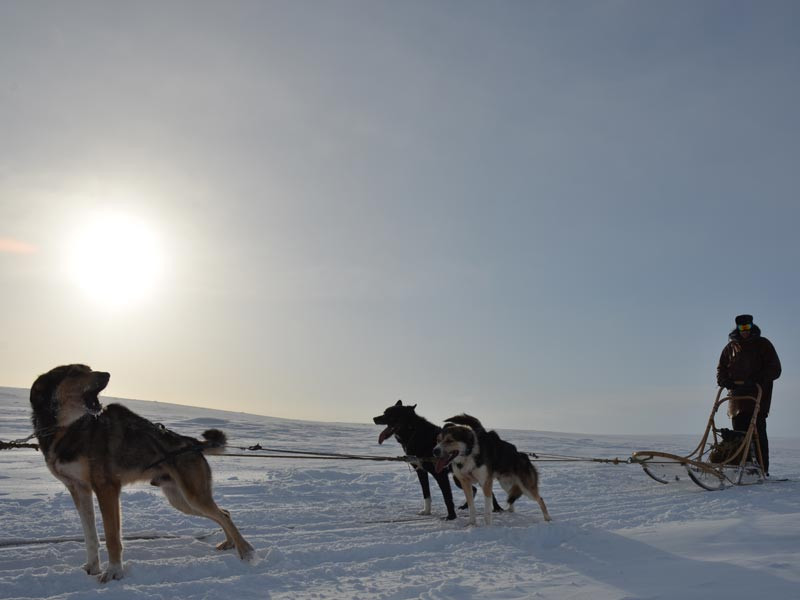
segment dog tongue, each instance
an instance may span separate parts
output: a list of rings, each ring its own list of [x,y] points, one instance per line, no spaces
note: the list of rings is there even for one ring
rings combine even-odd
[[[449,455],[444,457],[440,458],[436,461],[435,465],[435,469],[436,473],[439,473],[447,467],[451,459]]]
[[[387,428],[383,430],[379,436],[379,441],[378,439],[379,444],[381,444],[389,437],[393,434],[394,429],[391,427],[387,427]]]

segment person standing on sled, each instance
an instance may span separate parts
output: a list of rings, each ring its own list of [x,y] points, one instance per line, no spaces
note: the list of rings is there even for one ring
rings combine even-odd
[[[729,389],[734,396],[745,395],[757,396],[756,382],[762,389],[762,394],[759,413],[756,420],[756,428],[761,445],[764,472],[769,476],[769,450],[766,425],[771,403],[773,383],[781,374],[781,364],[775,349],[770,341],[761,335],[761,329],[754,324],[752,315],[743,314],[735,317],[736,328],[729,334],[729,342],[722,351],[717,368],[717,382],[719,386]],[[732,416],[732,425],[735,430],[744,431],[748,429],[754,408],[751,403],[749,407],[740,407],[739,413]]]

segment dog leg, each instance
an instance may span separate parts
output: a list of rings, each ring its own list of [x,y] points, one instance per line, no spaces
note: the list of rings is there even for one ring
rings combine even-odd
[[[209,518],[221,526],[226,536],[226,540],[217,546],[218,550],[223,550],[235,547],[241,560],[250,560],[254,555],[254,549],[242,536],[232,521],[229,512],[217,506],[211,494],[210,470],[205,464],[205,477],[184,477],[180,471],[171,471],[170,475],[176,484],[183,499],[194,513]]]
[[[453,473],[453,481],[456,486],[460,489],[462,489],[461,483],[460,482],[458,478]],[[465,498],[465,502],[457,508],[460,510],[465,510],[468,508],[468,504],[466,501],[466,496]],[[473,495],[475,491],[473,487]]]
[[[519,486],[513,485],[509,491],[508,489],[508,499],[507,497],[508,509],[507,507],[508,512],[514,512],[514,504],[522,495],[522,491]]]
[[[415,468],[422,489],[424,504],[423,510],[417,514],[424,515],[431,515],[431,497],[428,473],[420,468]]]
[[[499,504],[497,501],[496,496],[492,493],[493,512],[500,513],[500,512],[504,512],[504,510]]]
[[[473,489],[470,482],[459,478],[460,480],[461,486],[466,498],[469,511],[469,516],[468,523],[471,525],[476,525],[476,512],[474,504]]]
[[[546,506],[543,500],[536,489],[528,489],[524,490],[525,494],[537,502],[541,509],[544,517],[544,521],[552,521]]]
[[[423,516],[427,515],[431,515],[432,511],[432,502],[430,496],[424,498],[423,509],[417,514]]]
[[[542,498],[538,493],[534,493],[534,498],[539,505],[542,511],[545,521],[552,521],[546,506]]]
[[[198,511],[191,506],[183,495],[178,487],[173,480],[169,479],[167,480],[163,480],[158,483],[158,486],[169,502],[173,507],[182,512],[194,516],[206,516]]]
[[[234,524],[228,511],[218,507],[212,500],[212,505],[199,507],[204,516],[218,523],[222,528],[226,536],[226,540],[217,546],[217,550],[226,550],[235,547],[240,559],[246,561],[251,559],[254,555],[254,549],[242,536]]]
[[[158,480],[155,480],[169,502],[173,507],[182,512],[189,515],[206,517],[206,515],[191,506],[179,488],[171,478],[163,478]],[[234,539],[223,529],[226,539],[215,547],[218,550],[227,550],[235,547]],[[219,509],[226,515],[230,518],[230,513],[223,509]]]
[[[466,492],[465,495],[465,502],[459,506],[459,510],[464,510],[468,509],[469,505],[466,499]],[[457,487],[463,491],[462,485],[456,476],[454,474],[453,480]],[[471,486],[471,491],[473,496],[476,496],[477,489],[475,486]]]
[[[120,486],[114,483],[105,482],[94,487],[102,517],[108,555],[108,564],[105,571],[98,578],[102,584],[114,579],[121,579],[123,575],[122,557],[123,549],[121,535]]]
[[[90,575],[96,575],[100,573],[99,552],[99,542],[96,528],[93,502],[91,489],[86,485],[82,483],[69,483],[67,488],[71,495],[74,503],[79,514],[84,534],[87,557],[87,562],[83,565],[83,569]]]
[[[454,520],[456,517],[452,490],[447,472],[444,471],[434,475],[440,489],[447,509],[447,520]]]
[[[494,498],[492,488],[493,479],[490,477],[481,485],[484,496],[484,519],[486,525],[492,525],[492,518],[493,502]]]

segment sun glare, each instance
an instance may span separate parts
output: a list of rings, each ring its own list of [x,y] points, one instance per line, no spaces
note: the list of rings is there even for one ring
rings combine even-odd
[[[69,270],[70,278],[90,297],[97,302],[112,307],[128,306],[144,300],[153,293],[162,274],[163,258],[159,242],[153,230],[143,221],[131,216],[119,214],[110,214],[97,217],[83,225],[76,233],[71,245]]]

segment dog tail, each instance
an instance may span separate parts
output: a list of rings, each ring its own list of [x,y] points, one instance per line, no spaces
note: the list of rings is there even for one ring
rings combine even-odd
[[[221,430],[215,429],[210,429],[202,433],[203,438],[205,438],[205,442],[202,443],[203,448],[202,450],[204,454],[218,454],[224,451],[227,441],[227,436]]]
[[[479,420],[473,416],[464,413],[445,419],[445,422],[468,426],[477,432],[485,432],[485,429]]]

